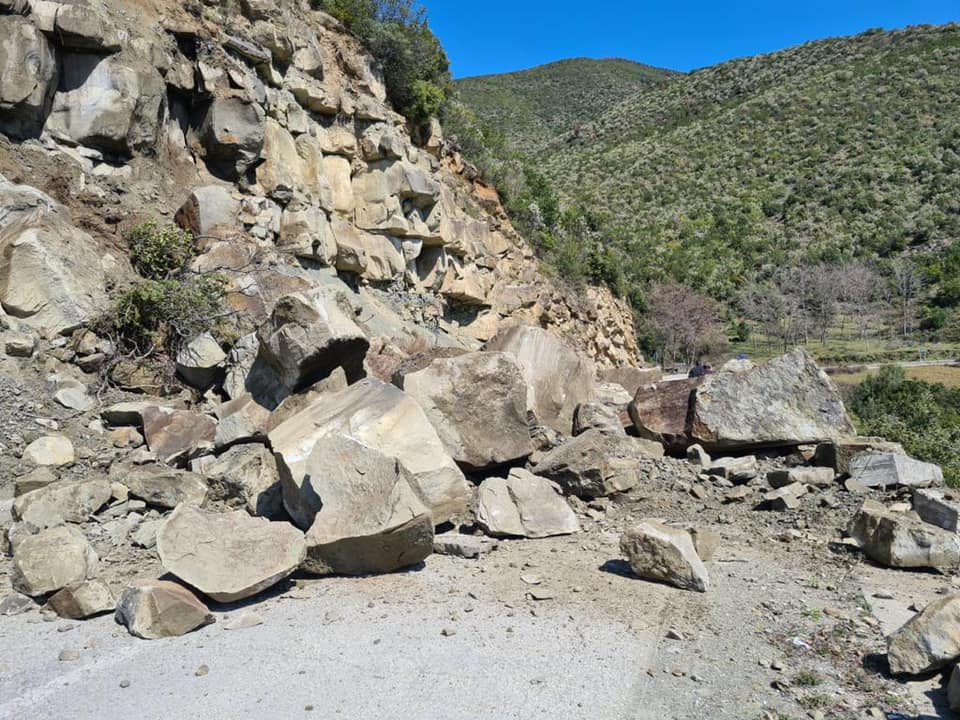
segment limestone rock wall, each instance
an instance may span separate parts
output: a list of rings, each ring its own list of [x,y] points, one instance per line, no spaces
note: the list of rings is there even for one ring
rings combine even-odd
[[[393,359],[430,345],[478,347],[506,324],[537,324],[559,334],[603,366],[639,363],[630,309],[603,289],[569,290],[543,275],[530,247],[510,228],[493,190],[476,183],[463,160],[445,146],[439,126],[415,129],[416,145],[404,118],[390,108],[378,67],[336,21],[300,0],[249,0],[196,3],[84,0],[64,4],[45,0],[0,0],[0,175],[47,191],[83,222],[78,244],[99,243],[85,254],[106,259],[105,250],[122,248],[122,229],[150,217],[173,218],[199,236],[203,252],[194,267],[228,274],[232,284],[230,302],[243,318],[240,332],[251,333],[268,317],[280,296],[321,287],[347,304],[373,342],[371,364],[380,355]],[[2,296],[3,307],[40,333],[63,332],[76,324],[56,321]],[[11,268],[15,252],[0,246],[0,276],[23,278],[30,270]],[[0,238],[19,238],[7,228],[0,215]],[[84,295],[102,302],[106,294],[86,287]],[[34,256],[31,267],[51,266],[51,260]],[[103,273],[87,273],[94,283]]]

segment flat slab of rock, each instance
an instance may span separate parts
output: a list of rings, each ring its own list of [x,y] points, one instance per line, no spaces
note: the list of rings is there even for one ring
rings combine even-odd
[[[851,522],[848,532],[868,557],[881,564],[889,567],[908,568],[926,567],[939,569],[952,567],[960,561],[960,535],[914,519],[904,514],[890,512],[878,503],[867,501]]]
[[[960,656],[960,594],[953,594],[931,603],[888,638],[888,660],[891,673],[895,675],[921,675],[943,668]]]
[[[85,619],[100,614],[113,611],[116,606],[116,601],[108,587],[102,582],[98,580],[88,580],[82,583],[65,587],[52,596],[47,602],[47,606],[51,608],[61,617],[72,619]]]
[[[216,421],[208,415],[184,410],[176,410],[166,407],[154,406],[144,410],[142,414],[144,437],[150,450],[155,453],[160,460],[168,464],[182,464],[191,458],[212,450],[214,446],[216,431]]]
[[[445,522],[466,509],[469,493],[465,477],[444,447],[434,428],[418,404],[396,387],[372,378],[367,378],[341,391],[319,396],[305,408],[272,430],[268,437],[277,459],[281,479],[303,479],[307,459],[319,439],[331,431],[337,431],[388,456],[397,458],[412,475],[414,489],[431,513],[435,525]]]
[[[849,463],[849,473],[851,478],[865,487],[874,488],[882,488],[899,486],[916,487],[924,487],[939,486],[943,484],[943,474],[940,466],[915,460],[905,455],[898,455],[887,453],[874,453],[868,452],[856,456]]]
[[[542,456],[530,469],[537,475],[556,482],[565,492],[586,499],[593,499],[628,490],[639,484],[642,478],[642,461],[663,456],[663,446],[651,441],[625,436],[613,435],[596,430],[591,430],[573,438]]]
[[[252,596],[270,587],[294,572],[303,560],[305,554],[304,535],[290,524],[252,517],[244,511],[214,514],[189,505],[180,505],[162,526],[157,537],[157,549],[164,569],[218,602],[232,602]]]
[[[480,469],[504,464],[530,455],[533,450],[527,420],[527,388],[520,362],[512,354],[497,352],[475,352],[447,358],[435,358],[427,367],[402,376],[400,387],[422,407],[451,457],[461,465],[473,469]]]
[[[710,376],[696,389],[690,425],[692,441],[700,442],[707,449],[798,445],[851,436],[856,434],[836,387],[805,350],[799,349],[745,372],[737,373],[726,372]]]
[[[60,466],[73,463],[75,459],[75,454],[72,442],[67,437],[56,435],[41,437],[29,444],[23,452],[23,460],[39,466]]]
[[[606,382],[616,383],[623,387],[630,396],[635,396],[641,386],[662,382],[663,373],[661,367],[647,367],[643,368],[637,367],[624,366],[619,368],[604,369],[599,372],[599,378]]]
[[[13,505],[13,515],[15,519],[27,522],[41,529],[58,526],[68,522],[73,523],[86,522],[95,513],[110,501],[112,493],[110,482],[105,479],[80,482],[55,482],[17,497]]]
[[[940,527],[951,532],[960,532],[960,501],[955,492],[949,490],[944,491],[929,489],[916,489],[913,494],[913,509],[924,522]]]
[[[13,547],[13,569],[11,579],[14,589],[33,598],[57,591],[67,586],[81,583],[95,575],[97,571],[99,558],[93,548],[80,531],[72,527],[60,526],[20,539]]]
[[[449,532],[435,536],[433,549],[435,554],[444,555],[468,559],[478,559],[497,548],[499,544],[498,541],[481,535],[469,535],[456,532]]]
[[[758,462],[754,455],[738,457],[723,457],[712,460],[705,470],[708,475],[721,477],[736,483],[744,483],[758,476]]]
[[[201,507],[205,504],[208,494],[208,485],[201,476],[190,472],[162,467],[127,467],[115,466],[110,475],[128,488],[130,496],[141,500],[154,507],[171,510],[183,503]]]
[[[118,600],[115,616],[117,622],[125,626],[132,635],[144,639],[156,639],[180,636],[216,621],[205,605],[190,591],[178,584],[166,581],[141,581],[125,589]]]
[[[775,511],[797,510],[801,505],[801,499],[807,492],[807,486],[800,483],[791,483],[793,484],[782,486],[764,495],[764,505],[767,509]]]
[[[794,468],[773,470],[767,473],[767,481],[772,488],[776,489],[797,483],[823,489],[831,487],[835,482],[835,473],[831,467],[796,467]]]
[[[886,453],[898,455],[906,455],[904,448],[898,443],[889,442],[882,438],[857,436],[848,438],[841,438],[831,441],[818,444],[815,453],[815,462],[819,465],[833,468],[837,475],[845,475],[849,473],[850,463],[855,457],[865,452],[876,453]]]
[[[429,511],[414,492],[412,475],[398,460],[334,431],[318,440],[305,466],[306,473],[300,486],[293,486],[284,479],[284,499],[292,518],[299,522],[307,521],[305,570],[318,575],[330,574],[363,575],[389,572],[422,562],[433,550],[434,526]]]
[[[686,530],[670,527],[654,520],[646,520],[621,535],[620,550],[628,561],[634,573],[640,578],[662,582],[687,590],[706,592],[709,586],[709,576],[706,568],[697,553],[690,533]]]
[[[526,326],[515,326],[501,331],[485,345],[484,350],[511,353],[520,362],[528,388],[527,409],[534,413],[539,422],[563,434],[569,434],[572,429],[574,412],[578,404],[591,401],[596,372],[592,361],[563,344],[561,340],[540,327]]]
[[[477,499],[477,522],[485,533],[494,537],[515,537],[538,538],[577,533],[580,529],[576,515],[562,495],[560,488],[554,483],[520,468],[513,468],[507,478],[488,478],[480,484]]]
[[[664,444],[670,450],[682,450],[690,444],[689,435],[692,403],[696,389],[703,383],[704,378],[690,378],[643,385],[638,388],[632,401],[628,406],[628,413],[639,436]]]

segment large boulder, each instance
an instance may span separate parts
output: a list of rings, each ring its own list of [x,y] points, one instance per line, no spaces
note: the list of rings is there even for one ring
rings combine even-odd
[[[593,429],[573,438],[540,457],[531,467],[533,472],[555,482],[567,493],[586,499],[602,497],[630,489],[641,483],[644,459],[663,457],[663,446],[651,441],[613,434]]]
[[[363,332],[346,312],[336,298],[319,291],[287,295],[278,301],[268,321],[259,331],[260,353],[257,362],[268,366],[275,372],[279,382],[291,392],[307,387],[329,375],[338,367],[342,367],[350,379],[361,377],[363,359],[370,344]],[[256,365],[250,374],[255,375],[258,369]]]
[[[59,466],[72,464],[75,459],[75,452],[73,444],[67,437],[60,435],[50,435],[38,438],[32,442],[25,448],[22,456],[24,460],[38,466],[44,467],[49,466]]]
[[[418,402],[435,428],[448,453],[462,466],[473,469],[480,469],[504,464],[530,455],[532,448],[526,414],[526,385],[519,362],[512,354],[494,352],[478,352],[433,360],[426,368],[403,375],[401,386],[405,393]]]
[[[514,355],[520,362],[528,388],[527,397],[527,409],[533,411],[538,421],[560,433],[568,434],[572,432],[574,410],[579,404],[590,401],[593,395],[595,369],[592,362],[566,346],[555,336],[540,328],[529,326],[516,326],[500,332],[485,345],[484,350],[504,352]]]
[[[576,515],[567,502],[556,484],[520,468],[513,468],[507,478],[488,478],[480,484],[477,499],[477,522],[485,533],[494,537],[516,537],[539,538],[576,533],[580,528]]]
[[[189,231],[195,236],[210,235],[215,229],[232,229],[237,226],[240,204],[227,188],[216,184],[194,188],[185,202],[176,213],[175,220],[181,227]]]
[[[166,96],[163,79],[150,63],[141,63],[131,54],[105,56],[83,53],[68,53],[63,56],[60,89],[54,97],[52,108],[44,129],[46,133],[63,142],[91,147],[113,154],[130,155],[136,150],[151,149],[156,140],[161,107]]]
[[[187,505],[180,505],[168,518],[157,535],[157,548],[162,564],[166,570],[218,602],[232,602],[252,596],[270,587],[293,573],[305,557],[304,535],[290,524],[252,517],[244,511],[212,513]]]
[[[131,467],[116,464],[111,470],[111,477],[128,488],[130,496],[142,500],[153,507],[171,510],[184,503],[201,507],[206,503],[209,488],[203,478],[194,473],[158,466],[149,466]]]
[[[260,161],[264,142],[266,116],[260,105],[238,97],[216,97],[209,106],[199,129],[199,136],[204,148],[207,166],[214,172],[228,179],[242,176]]]
[[[940,527],[951,532],[960,533],[960,501],[955,490],[940,491],[931,489],[916,489],[913,493],[913,509],[924,522]]]
[[[643,386],[662,382],[663,374],[661,367],[649,367],[645,368],[626,366],[601,370],[598,377],[605,382],[616,383],[622,387],[632,396],[636,395],[637,391]]]
[[[104,313],[109,305],[106,290],[106,278],[97,244],[92,237],[71,224],[69,213],[50,198],[31,187],[12,184],[0,175],[0,304],[3,310],[43,335],[50,337],[70,332]]]
[[[117,604],[115,615],[116,621],[125,626],[132,635],[144,639],[156,639],[180,636],[216,621],[205,605],[184,587],[170,581],[138,581],[123,591]]]
[[[219,344],[209,332],[194,337],[179,350],[176,359],[176,368],[178,375],[190,385],[201,390],[205,390],[213,384],[217,377],[227,358]]]
[[[682,589],[706,592],[709,585],[709,574],[697,553],[689,531],[667,526],[655,520],[645,520],[635,527],[625,532],[621,538],[620,548],[634,573],[641,578],[667,583]]]
[[[334,431],[319,439],[306,462],[304,475],[299,485],[286,478],[283,486],[285,504],[296,522],[309,528],[306,535],[307,554],[302,567],[310,573],[359,575],[388,572],[420,562],[432,552],[434,532],[431,514],[412,488],[413,476],[398,460]]]
[[[690,378],[643,385],[638,388],[633,399],[628,406],[628,412],[638,434],[642,437],[662,443],[672,450],[682,450],[689,444],[690,416],[694,395],[698,386],[703,382],[703,378]]]
[[[144,437],[150,450],[155,453],[161,461],[171,465],[184,464],[191,458],[211,451],[214,445],[217,422],[211,417],[202,413],[157,406],[145,408],[143,415],[143,423]]]
[[[15,15],[2,15],[0,19],[0,75],[0,132],[15,138],[26,138],[38,136],[44,124],[58,80],[59,66],[52,46],[41,31],[26,18]]]
[[[14,589],[32,597],[42,596],[59,590],[67,586],[82,583],[96,574],[99,560],[95,551],[80,531],[72,527],[60,526],[21,539],[14,544],[11,581]]]
[[[58,526],[68,522],[73,523],[84,523],[111,499],[111,483],[105,479],[74,482],[56,482],[19,496],[15,500],[12,508],[14,519],[27,522],[40,529]]]
[[[60,617],[72,619],[83,619],[114,610],[116,606],[116,602],[110,590],[101,580],[88,580],[87,581],[65,587],[52,596],[46,605],[53,609]]]
[[[852,479],[865,487],[874,488],[889,488],[901,486],[922,488],[942,485],[944,480],[941,468],[935,464],[922,462],[901,454],[879,453],[868,452],[856,456],[849,462],[849,474]]]
[[[799,349],[743,373],[726,372],[710,376],[696,389],[691,424],[691,437],[708,449],[795,445],[852,436],[855,432],[836,387],[805,350]]]
[[[275,453],[282,482],[302,484],[308,458],[318,440],[331,431],[338,431],[369,447],[377,449],[389,457],[395,457],[412,473],[414,489],[430,511],[435,524],[443,523],[464,510],[468,499],[468,488],[464,476],[447,452],[432,425],[418,404],[397,388],[372,378],[367,378],[339,392],[321,395],[301,411],[274,428],[269,434],[269,442]]]
[[[897,455],[907,455],[901,444],[887,441],[881,438],[856,436],[848,438],[839,438],[835,440],[819,444],[816,449],[815,460],[817,465],[833,468],[839,476],[848,474],[850,470],[850,464],[855,457],[865,453],[887,453]]]
[[[215,462],[203,471],[209,482],[213,496],[232,505],[241,505],[252,515],[279,520],[283,514],[283,501],[275,457],[261,444],[236,445],[219,456]]]
[[[920,675],[935,671],[948,665],[960,656],[960,594],[953,594],[934,601],[890,636],[888,640],[888,660],[891,673],[895,675]]]
[[[849,535],[856,541],[867,556],[884,566],[902,568],[918,568],[925,567],[941,569],[950,568],[960,563],[960,535],[914,519],[905,514],[889,512],[879,503],[867,501],[852,520],[848,529]]]

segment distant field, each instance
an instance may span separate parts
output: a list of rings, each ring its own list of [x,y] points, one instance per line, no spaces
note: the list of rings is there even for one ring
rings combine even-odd
[[[942,384],[949,388],[960,388],[960,367],[948,366],[937,366],[933,367],[906,368],[907,378],[933,383]],[[853,387],[860,384],[869,374],[873,374],[878,371],[861,371],[863,372],[834,374],[830,377],[839,385]]]

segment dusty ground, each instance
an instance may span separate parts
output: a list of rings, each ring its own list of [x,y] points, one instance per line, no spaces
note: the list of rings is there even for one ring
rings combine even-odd
[[[893,718],[945,718],[940,678],[905,685],[884,676],[883,637],[941,592],[957,589],[950,576],[878,569],[842,540],[842,529],[862,499],[839,488],[806,497],[801,511],[774,513],[723,502],[725,490],[707,483],[701,500],[693,496],[696,471],[684,461],[665,460],[639,489],[612,501],[580,507],[583,532],[567,538],[506,542],[479,561],[435,556],[413,571],[373,578],[297,578],[241,607],[214,607],[219,622],[182,638],[150,642],[132,638],[108,616],[80,623],[46,616],[38,609],[0,619],[0,718],[274,718],[278,717],[411,718],[727,718],[864,718],[879,708]],[[0,502],[12,496],[12,480],[26,470],[17,456],[24,444],[48,430],[36,421],[54,420],[76,443],[80,460],[61,474],[78,478],[106,472],[117,452],[90,425],[98,413],[76,414],[52,404],[42,382],[48,366],[0,366]],[[723,537],[710,569],[712,586],[707,594],[686,592],[633,578],[619,556],[618,537],[632,523],[646,516],[709,527]],[[91,523],[83,527],[103,559],[103,577],[118,590],[132,577],[161,574],[154,552],[114,543],[101,526]],[[231,622],[252,611],[263,621],[259,626],[227,630]],[[9,593],[9,560],[0,558],[0,599]],[[64,649],[81,651],[77,661],[58,661]]]

